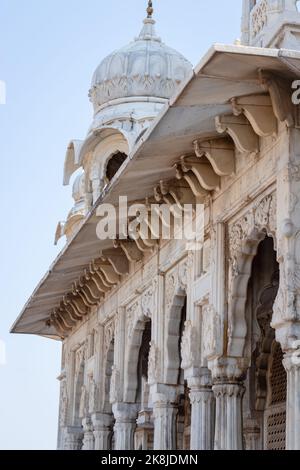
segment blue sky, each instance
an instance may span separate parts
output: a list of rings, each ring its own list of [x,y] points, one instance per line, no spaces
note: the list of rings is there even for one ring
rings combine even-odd
[[[58,404],[58,383],[56,379],[60,371],[60,344],[50,340],[29,336],[9,335],[9,329],[24,304],[62,246],[53,247],[54,232],[58,221],[64,219],[72,204],[70,187],[62,187],[62,173],[66,147],[71,139],[84,138],[92,117],[92,109],[87,96],[92,74],[97,65],[108,53],[126,44],[139,33],[145,13],[146,0],[50,0],[0,0],[0,79],[7,83],[7,104],[0,106],[0,156],[3,173],[0,186],[0,199],[2,218],[0,240],[2,249],[0,271],[1,306],[0,321],[0,338],[6,345],[6,365],[0,367],[0,449],[55,449],[56,443]],[[214,42],[232,43],[239,35],[242,0],[213,1],[195,0],[153,0],[158,33],[167,44],[181,52],[195,65]]]

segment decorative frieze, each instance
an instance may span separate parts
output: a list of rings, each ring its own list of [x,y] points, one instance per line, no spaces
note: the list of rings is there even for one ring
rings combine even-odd
[[[249,249],[252,244],[256,245],[266,234],[276,240],[276,194],[273,193],[266,196],[258,202],[254,203],[250,209],[239,219],[231,225],[229,225],[228,232],[231,270],[231,276],[236,278],[239,274],[238,258],[243,254],[249,254]]]

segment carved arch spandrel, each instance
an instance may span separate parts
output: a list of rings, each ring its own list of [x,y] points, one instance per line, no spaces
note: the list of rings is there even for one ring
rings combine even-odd
[[[228,336],[227,355],[233,357],[244,357],[246,348],[247,331],[246,306],[248,284],[251,276],[252,267],[252,263],[260,243],[266,236],[273,238],[276,247],[276,194],[272,193],[264,197],[258,202],[253,205],[241,218],[228,227],[229,258],[228,277]]]

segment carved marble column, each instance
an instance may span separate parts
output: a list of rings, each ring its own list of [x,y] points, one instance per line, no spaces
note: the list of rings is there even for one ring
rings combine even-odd
[[[83,431],[84,433],[82,450],[94,450],[94,442],[93,425],[92,421],[90,417],[83,419],[82,423],[83,427]]]
[[[115,403],[113,406],[113,412],[115,419],[114,433],[115,439],[115,450],[134,450],[134,435],[136,427],[137,411],[137,407],[135,404],[121,403]]]
[[[94,413],[92,416],[94,440],[94,450],[110,450],[111,444],[112,427],[113,421],[113,416],[110,414],[98,413]]]
[[[284,359],[283,363],[287,373],[287,401],[286,436],[286,450],[300,450],[300,350],[296,351],[287,353]],[[300,341],[299,346],[300,348]]]
[[[233,358],[223,358],[216,361],[211,367],[213,378],[213,390],[216,401],[215,441],[214,446],[215,450],[243,450],[243,426],[242,403],[243,396],[245,392],[245,388],[243,382],[245,375],[245,369],[239,362],[244,361]]]
[[[177,397],[176,387],[174,387],[163,385],[156,385],[152,388],[151,394],[153,402],[154,430],[154,450],[176,450],[176,420],[177,412],[176,395]],[[154,387],[156,391],[152,392]]]
[[[64,431],[64,450],[81,450],[82,448],[82,443],[83,435],[82,428],[80,427],[66,427]]]
[[[190,389],[191,413],[191,441],[190,446],[191,450],[213,450],[214,446],[214,430],[215,408],[215,398],[212,390],[211,375],[207,368],[199,377],[189,379],[188,382]]]

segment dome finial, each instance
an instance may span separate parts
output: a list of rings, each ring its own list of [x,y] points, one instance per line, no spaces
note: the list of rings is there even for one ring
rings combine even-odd
[[[153,5],[152,1],[150,0],[148,0],[148,7],[146,11],[147,11],[147,18],[152,18],[153,12],[154,12]]]

